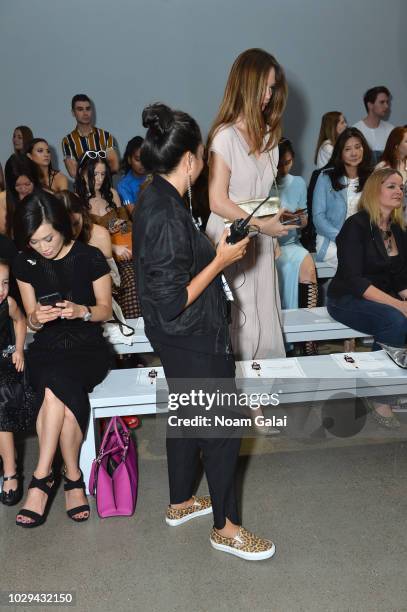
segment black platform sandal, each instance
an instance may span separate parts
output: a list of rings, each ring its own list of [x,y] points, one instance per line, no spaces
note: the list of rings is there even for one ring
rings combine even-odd
[[[16,525],[26,528],[34,528],[43,524],[47,517],[52,497],[50,494],[55,492],[55,480],[52,470],[49,475],[43,478],[36,478],[33,474],[30,484],[28,488],[38,488],[48,496],[47,502],[44,511],[42,515],[36,512],[24,508],[19,511],[17,516],[21,515],[22,516],[31,519],[31,522],[24,522],[16,520]]]
[[[87,504],[85,504],[66,511],[69,518],[76,522],[83,522],[88,520],[90,515],[90,506]],[[66,471],[63,472],[63,477],[65,481],[64,487],[64,491],[69,491],[75,489],[83,489],[85,496],[86,494],[86,489],[85,484],[83,478],[83,474],[80,469],[80,478],[74,481],[70,479],[66,476]],[[84,512],[88,512],[88,516],[84,517],[75,517],[79,514]]]
[[[21,499],[23,495],[22,478],[16,473],[11,476],[3,476],[3,483],[7,481],[13,480],[17,480],[18,485],[17,489],[13,489],[8,491],[4,491],[4,484],[3,489],[0,495],[0,499],[1,503],[7,506],[12,506],[18,503]]]

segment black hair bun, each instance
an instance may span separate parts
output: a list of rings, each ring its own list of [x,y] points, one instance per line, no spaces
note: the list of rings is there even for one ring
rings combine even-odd
[[[170,131],[174,124],[174,113],[169,107],[161,103],[156,103],[146,107],[142,113],[142,125],[152,131],[157,137],[161,137]]]

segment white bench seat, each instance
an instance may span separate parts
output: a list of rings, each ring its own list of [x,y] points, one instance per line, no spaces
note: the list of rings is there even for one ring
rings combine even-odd
[[[336,268],[323,261],[315,261],[315,253],[313,253],[314,262],[317,274],[318,279],[322,279],[331,278],[335,276],[336,272]]]
[[[282,318],[284,338],[287,343],[298,342],[327,340],[368,337],[368,335],[350,328],[334,320],[328,313],[326,307],[320,307],[308,309],[294,309],[282,311]],[[129,319],[127,323],[135,329],[135,333],[132,337],[133,341],[132,345],[120,344],[114,345],[116,352],[120,354],[129,353],[134,353],[151,352],[152,348],[145,334],[143,318],[137,319]]]
[[[335,320],[328,314],[326,307],[317,307],[319,308],[283,310],[282,315],[283,330],[284,338],[287,343],[313,341],[368,337],[368,335],[349,328]],[[153,350],[150,343],[145,335],[143,318],[126,320],[128,324],[135,329],[134,335],[130,337],[132,344],[118,343],[113,345],[114,349],[117,354],[132,354],[153,352]],[[33,332],[28,332],[27,342],[32,341]]]
[[[351,395],[361,397],[376,397],[382,395],[407,395],[407,370],[395,367],[389,357],[388,364],[376,376],[374,372],[356,371],[344,371],[330,355],[298,358],[298,362],[306,377],[279,380],[277,387],[271,387],[270,377],[254,371],[248,379],[242,375],[243,365],[250,366],[252,362],[238,362],[236,370],[237,383],[240,390],[247,393],[278,392],[281,403],[296,403],[326,400],[332,398],[347,397]],[[87,485],[92,461],[96,452],[95,428],[99,418],[115,416],[151,414],[157,414],[156,393],[157,381],[148,377],[151,368],[137,368],[111,371],[103,383],[97,386],[90,396],[91,412],[90,424],[81,450],[80,465]],[[163,381],[164,377],[162,368],[154,368],[158,373],[158,378]],[[261,363],[272,367],[274,360],[263,360]],[[378,353],[365,354],[373,360]],[[159,405],[159,411],[166,411],[166,405]]]
[[[284,338],[287,343],[292,342],[297,342],[327,340],[368,337],[368,335],[350,328],[335,320],[329,315],[326,307],[316,307],[318,308],[284,310],[282,311]]]

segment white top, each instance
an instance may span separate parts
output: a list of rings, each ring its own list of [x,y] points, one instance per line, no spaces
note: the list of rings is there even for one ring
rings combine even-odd
[[[359,129],[365,137],[372,151],[378,151],[382,152],[384,150],[388,137],[390,133],[394,127],[391,123],[384,121],[380,121],[378,128],[369,128],[362,119],[359,122],[355,123],[353,127]]]
[[[330,140],[325,140],[321,145],[318,151],[316,165],[317,169],[321,169],[327,164],[330,159],[332,155],[333,149],[334,148]]]
[[[254,154],[249,154],[249,147],[239,130],[234,126],[227,126],[219,129],[212,141],[210,150],[220,155],[231,171],[228,196],[233,202],[239,202],[250,199],[267,197],[277,173],[278,157],[278,146],[267,152],[263,152],[258,159]]]
[[[359,184],[359,180],[357,177],[353,179],[346,178],[346,185],[347,183],[346,192],[347,210],[346,219],[356,213],[358,208],[358,203],[362,192],[357,192],[356,190]]]

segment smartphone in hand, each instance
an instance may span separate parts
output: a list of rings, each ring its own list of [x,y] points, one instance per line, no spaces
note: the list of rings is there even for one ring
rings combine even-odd
[[[59,292],[55,292],[47,295],[42,296],[38,298],[38,301],[41,306],[49,306],[56,307],[56,304],[64,301],[61,294]]]

